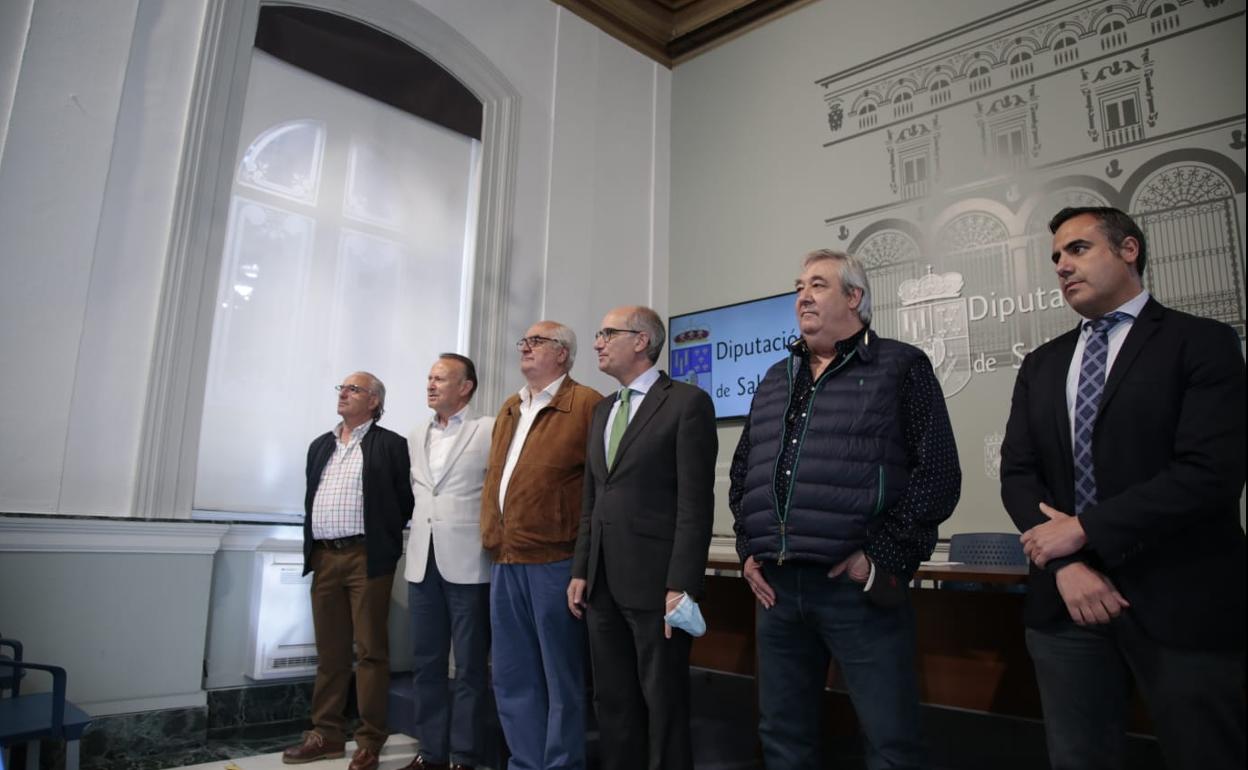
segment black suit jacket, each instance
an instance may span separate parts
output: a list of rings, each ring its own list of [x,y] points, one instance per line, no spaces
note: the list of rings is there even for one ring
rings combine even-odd
[[[1245,475],[1245,365],[1236,333],[1224,324],[1169,309],[1150,299],[1130,330],[1107,378],[1093,437],[1093,458],[1100,501],[1079,516],[1089,542],[1081,551],[1042,570],[1032,565],[1025,617],[1027,625],[1043,629],[1068,617],[1054,580],[1055,569],[1076,558],[1105,573],[1131,605],[1129,612],[1153,638],[1168,646],[1206,649],[1243,648],[1245,639],[1245,543],[1237,506]],[[1021,363],[1002,451],[1002,499],[1020,532],[1048,520],[1037,508],[1041,500],[1064,512],[1074,514],[1073,459],[1065,386],[1078,335],[1078,328],[1038,348]]]
[[[410,459],[406,439],[374,423],[362,439],[364,518],[368,576],[373,577],[393,573],[398,559],[402,553],[402,531],[411,516],[414,503],[410,475]],[[325,466],[334,453],[337,436],[331,431],[316,438],[310,445],[307,457],[304,535],[304,575],[311,571],[309,563],[313,542],[311,518],[313,503]]]
[[[672,380],[663,372],[645,397],[622,438],[613,469],[607,469],[603,438],[608,416],[618,396],[603,399],[596,405],[588,438],[583,507],[572,572],[574,577],[588,579],[588,595],[592,595],[599,570],[605,569],[612,596],[621,607],[663,611],[666,590],[686,591],[695,598],[701,594],[713,522],[713,483],[718,444],[712,399],[702,389]]]

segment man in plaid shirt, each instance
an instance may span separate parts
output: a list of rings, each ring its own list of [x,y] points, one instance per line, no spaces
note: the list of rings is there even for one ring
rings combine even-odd
[[[344,712],[352,670],[352,642],[357,652],[356,687],[361,723],[354,736],[357,746],[348,770],[375,770],[386,737],[387,695],[389,681],[387,621],[395,565],[402,551],[402,531],[413,510],[407,439],[376,424],[384,410],[385,384],[366,371],[348,376],[337,388],[339,424],[313,441],[308,452],[304,534],[305,571],[314,573],[311,592],[318,661],[312,704],[313,730],[305,733],[303,742],[283,751],[283,763],[296,764],[345,756]]]

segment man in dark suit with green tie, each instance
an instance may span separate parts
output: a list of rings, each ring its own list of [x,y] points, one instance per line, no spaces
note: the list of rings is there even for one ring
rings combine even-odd
[[[666,613],[701,596],[712,526],[714,469],[718,450],[713,403],[703,390],[673,380],[656,366],[666,335],[661,318],[648,307],[620,307],[608,313],[594,339],[599,367],[623,386],[614,398],[604,398],[595,409],[587,447],[584,502],[568,597],[570,612],[587,620],[603,768],[684,770],[692,767],[689,715],[689,634],[666,624]]]

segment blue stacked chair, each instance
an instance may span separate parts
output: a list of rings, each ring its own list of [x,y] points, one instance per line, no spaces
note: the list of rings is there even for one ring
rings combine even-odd
[[[958,533],[950,538],[949,562],[958,562],[972,566],[1027,566],[1028,562],[1018,535],[1014,533]],[[987,587],[982,583],[961,581],[944,581],[940,587],[951,590],[983,590]],[[1025,592],[1025,585],[1014,585],[1003,589],[1012,592]]]
[[[79,741],[92,719],[87,713],[66,699],[67,673],[62,667],[24,661],[20,641],[0,638],[0,646],[13,650],[13,657],[0,659],[0,689],[8,692],[9,696],[0,698],[0,750],[26,744],[26,770],[36,770],[39,766],[39,740],[66,740],[66,770],[78,770],[79,756]],[[44,671],[52,676],[53,683],[52,692],[21,695],[21,683],[26,672],[31,670]]]
[[[18,689],[20,681],[24,676],[25,672],[16,668],[5,667],[0,670],[0,698],[6,697],[6,693],[12,692]],[[19,641],[5,638],[0,633],[0,649],[7,647],[14,652],[12,656],[0,653],[0,664],[7,662],[22,660],[22,646]]]

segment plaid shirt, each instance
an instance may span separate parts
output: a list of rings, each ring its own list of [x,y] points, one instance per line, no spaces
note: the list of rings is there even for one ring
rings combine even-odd
[[[363,490],[362,483],[363,461],[361,442],[374,422],[369,420],[352,430],[347,444],[337,439],[334,453],[325,466],[315,495],[312,510],[312,524],[313,540],[334,539],[364,534]],[[334,428],[334,435],[340,437],[342,422]]]

